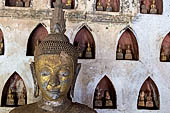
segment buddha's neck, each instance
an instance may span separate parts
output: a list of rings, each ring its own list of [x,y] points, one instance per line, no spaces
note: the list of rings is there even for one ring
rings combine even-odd
[[[68,97],[61,97],[55,100],[48,100],[44,98],[41,100],[42,103],[48,106],[48,105],[51,106],[59,106],[67,103],[71,103],[71,101],[66,98]]]
[[[61,111],[64,111],[68,109],[71,104],[71,101],[66,98],[58,98],[58,99],[53,101],[51,100],[47,100],[43,98],[42,100],[38,102],[38,104],[39,108],[43,109],[47,111],[55,111],[53,110],[57,109],[57,111],[60,111],[56,113],[64,113]]]

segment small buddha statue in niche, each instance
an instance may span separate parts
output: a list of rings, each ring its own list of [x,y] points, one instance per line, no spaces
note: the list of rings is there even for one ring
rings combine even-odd
[[[25,105],[25,94],[23,90],[22,92],[18,93],[18,105]]]
[[[9,89],[7,97],[6,105],[15,105],[14,100],[14,96],[12,92],[12,89]]]
[[[123,55],[121,45],[119,43],[116,55],[116,59],[118,60],[122,60],[123,59]]]
[[[67,0],[67,2],[64,6],[65,9],[71,9],[71,6],[72,0]]]
[[[138,105],[140,107],[145,107],[145,92],[143,91],[141,91],[139,96],[139,100]]]
[[[89,41],[88,44],[88,46],[86,50],[85,57],[88,58],[92,58],[92,53]]]
[[[141,6],[141,13],[146,14],[148,13],[148,10],[146,8],[146,1],[144,0],[142,5]]]
[[[130,45],[128,45],[126,50],[125,57],[126,60],[132,60],[132,55]]]
[[[23,0],[23,1],[25,5],[23,6],[28,7],[30,6],[30,0]]]
[[[105,106],[108,107],[112,107],[113,105],[113,103],[111,99],[109,91],[106,91],[105,94]]]
[[[165,54],[164,48],[163,50],[162,48],[160,59],[162,61],[167,61],[168,60],[166,55]]]
[[[153,101],[152,98],[151,92],[149,92],[148,96],[146,98],[146,107],[151,108],[149,107],[154,107]]]
[[[23,2],[20,0],[16,0],[16,6],[19,7],[23,7]]]
[[[156,2],[157,1],[153,0],[151,5],[150,14],[157,14],[156,3]]]
[[[95,107],[100,107],[100,109],[103,105],[101,93],[101,90],[99,88],[97,91],[96,89],[96,94],[94,104]]]
[[[106,11],[111,12],[112,12],[112,7],[110,3],[110,0],[107,0],[107,5],[106,3],[107,7],[106,5]]]
[[[4,44],[2,38],[0,41],[0,55],[2,55],[4,51]]]
[[[103,11],[104,9],[102,5],[101,0],[99,0],[97,4],[97,11]]]
[[[78,43],[77,50],[79,50],[79,54],[78,57],[81,58],[83,57],[83,51],[81,50],[80,43]]]
[[[65,26],[61,26],[65,23],[64,18],[64,13],[61,6],[62,2],[60,0],[56,0],[55,3],[55,9],[53,13],[56,14],[57,12],[61,14],[60,16],[54,16],[51,21],[55,23],[60,25],[61,27],[60,32],[56,32],[56,31],[52,26],[51,29],[51,34],[50,34],[39,43],[35,48],[34,55],[34,59],[35,63],[33,63],[34,65],[35,76],[42,95],[42,97],[38,102],[21,106],[14,109],[9,113],[97,113],[96,111],[83,104],[75,103],[71,102],[67,97],[67,95],[70,89],[74,89],[73,85],[74,86],[76,79],[75,71],[77,70],[77,62],[78,52],[76,48],[70,43],[68,38],[64,35]]]

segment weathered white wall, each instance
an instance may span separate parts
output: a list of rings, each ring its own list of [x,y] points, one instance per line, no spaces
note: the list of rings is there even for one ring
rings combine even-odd
[[[67,28],[66,34],[69,38],[72,44],[77,33],[83,25],[87,26],[94,38],[96,47],[96,54],[95,59],[83,60],[78,61],[82,64],[80,72],[76,82],[75,89],[75,96],[73,100],[78,102],[83,103],[91,107],[93,106],[93,98],[95,89],[100,80],[106,75],[112,82],[116,91],[117,97],[117,109],[114,110],[110,109],[109,110],[105,109],[99,110],[97,108],[98,113],[169,113],[170,99],[169,97],[170,93],[170,75],[169,77],[170,69],[170,63],[166,62],[159,62],[160,50],[161,44],[163,39],[170,31],[170,2],[167,0],[163,2],[164,10],[162,15],[151,15],[139,14],[138,10],[139,4],[136,0],[134,4],[130,3],[134,0],[129,0],[130,8],[126,10],[117,13],[97,12],[97,14],[104,15],[106,14],[111,15],[119,15],[128,14],[133,15],[138,14],[131,20],[129,20],[129,23],[103,22],[93,22],[89,20],[71,21],[68,17],[66,22]],[[26,56],[27,43],[29,36],[33,30],[39,23],[44,23],[47,27],[48,32],[49,29],[50,20],[36,19],[22,18],[18,19],[10,17],[0,17],[0,28],[4,34],[5,46],[5,54],[2,56],[0,56],[0,84],[0,97],[1,97],[3,88],[5,84],[8,79],[15,71],[21,76],[25,83],[27,90],[28,104],[37,100],[33,98],[33,81],[29,64],[33,61],[33,57]],[[138,43],[139,49],[139,61],[134,61],[116,60],[116,50],[118,41],[121,35],[124,31],[123,29],[127,27],[128,25],[136,37]],[[137,110],[137,100],[140,89],[143,83],[149,76],[150,76],[157,86],[159,91],[160,97],[160,110]],[[93,8],[95,1],[78,0],[78,4],[76,9],[72,10],[66,11],[66,13],[71,12],[75,13],[79,11],[83,11],[83,14],[88,13],[94,13],[95,9]],[[19,10],[48,10],[49,6],[49,2],[45,0],[34,0],[31,8],[24,9],[22,8],[16,8]],[[0,113],[8,113],[9,109],[13,108],[8,108],[0,107]],[[128,0],[122,0],[121,3],[122,3]],[[4,7],[2,2],[0,6]],[[9,9],[14,9],[12,8],[6,8]]]

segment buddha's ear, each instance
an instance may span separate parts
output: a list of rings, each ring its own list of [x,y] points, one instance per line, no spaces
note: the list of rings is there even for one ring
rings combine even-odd
[[[81,67],[81,63],[78,63],[75,70],[74,75],[73,82],[71,88],[71,92],[70,92],[72,97],[74,97],[74,89],[77,77],[79,73]]]
[[[32,75],[34,83],[34,96],[36,99],[39,95],[39,88],[36,75],[35,68],[35,62],[31,62],[30,66],[31,68]]]

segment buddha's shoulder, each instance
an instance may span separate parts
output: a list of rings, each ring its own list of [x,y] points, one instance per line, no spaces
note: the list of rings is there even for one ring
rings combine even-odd
[[[33,109],[34,111],[36,107],[37,109],[37,103],[31,103],[33,104],[29,104],[18,107],[15,108],[11,111],[8,113],[31,113],[32,112],[33,113]]]
[[[73,103],[71,111],[73,111],[75,113],[98,113],[96,111],[91,108],[90,108],[86,105],[85,105],[78,103],[74,102],[76,103]]]

